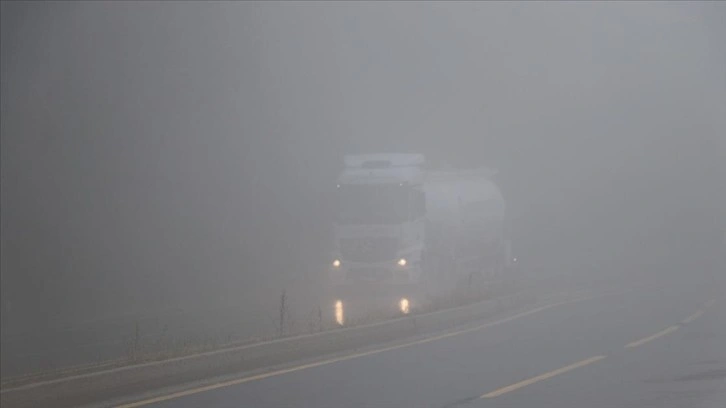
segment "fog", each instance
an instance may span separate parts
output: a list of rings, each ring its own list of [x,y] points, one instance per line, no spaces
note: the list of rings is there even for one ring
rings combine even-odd
[[[483,165],[496,167],[514,226],[516,254],[541,274],[567,273],[581,277],[624,276],[631,271],[657,270],[661,276],[677,276],[711,266],[714,258],[725,251],[726,191],[726,7],[716,3],[413,3],[402,3],[2,2],[1,112],[2,328],[4,333],[38,332],[47,327],[128,314],[209,307],[237,302],[251,304],[297,285],[322,285],[330,258],[333,191],[344,153],[421,152],[430,160],[465,167]]]

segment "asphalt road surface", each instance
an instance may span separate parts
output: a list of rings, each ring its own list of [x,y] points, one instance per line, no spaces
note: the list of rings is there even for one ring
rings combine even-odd
[[[635,287],[609,294],[504,317],[431,339],[380,346],[349,356],[330,358],[253,377],[247,377],[145,400],[131,406],[176,407],[449,407],[608,407],[659,407],[726,408],[726,299],[721,287],[706,283],[696,284],[680,283]]]

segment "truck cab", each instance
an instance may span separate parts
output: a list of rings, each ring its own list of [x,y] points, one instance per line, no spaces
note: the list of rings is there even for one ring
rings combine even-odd
[[[464,285],[468,287],[500,276],[507,263],[509,246],[503,232],[506,208],[502,195],[491,177],[497,172],[484,168],[467,170],[461,169],[436,170],[424,168],[424,156],[416,154],[372,154],[366,155],[345,156],[345,167],[337,179],[333,253],[330,262],[330,279],[337,299],[335,305],[336,319],[341,324],[344,305],[352,303],[376,304],[391,301],[404,313],[430,295],[447,297]]]
[[[357,287],[383,285],[415,285],[422,279],[421,258],[424,243],[426,206],[423,188],[423,173],[420,166],[423,162],[423,156],[414,154],[379,154],[350,156],[345,157],[345,168],[338,178],[336,188],[337,208],[334,224],[334,252],[330,267],[330,274],[333,284],[339,287]]]

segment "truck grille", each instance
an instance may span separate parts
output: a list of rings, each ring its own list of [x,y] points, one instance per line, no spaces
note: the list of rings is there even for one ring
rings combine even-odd
[[[391,260],[395,258],[397,242],[396,238],[384,237],[378,237],[374,238],[344,238],[340,240],[340,248],[343,259],[355,262],[375,262]]]
[[[379,268],[380,269],[372,268],[355,268],[351,269],[347,275],[347,279],[353,281],[359,281],[378,282],[383,281],[390,278],[392,274],[391,271],[385,269]]]

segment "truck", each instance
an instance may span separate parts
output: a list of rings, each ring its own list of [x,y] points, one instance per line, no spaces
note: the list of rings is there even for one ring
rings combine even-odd
[[[419,305],[426,297],[451,295],[458,288],[501,276],[512,265],[511,244],[506,233],[506,205],[503,197],[493,178],[497,171],[488,168],[468,169],[438,169],[426,167],[425,157],[420,154],[364,154],[344,156],[344,168],[338,177],[335,191],[337,204],[333,228],[334,243],[329,275],[335,295],[335,314],[338,324],[345,324],[344,311],[353,298],[381,299],[392,300],[401,313],[408,314],[415,303]]]

